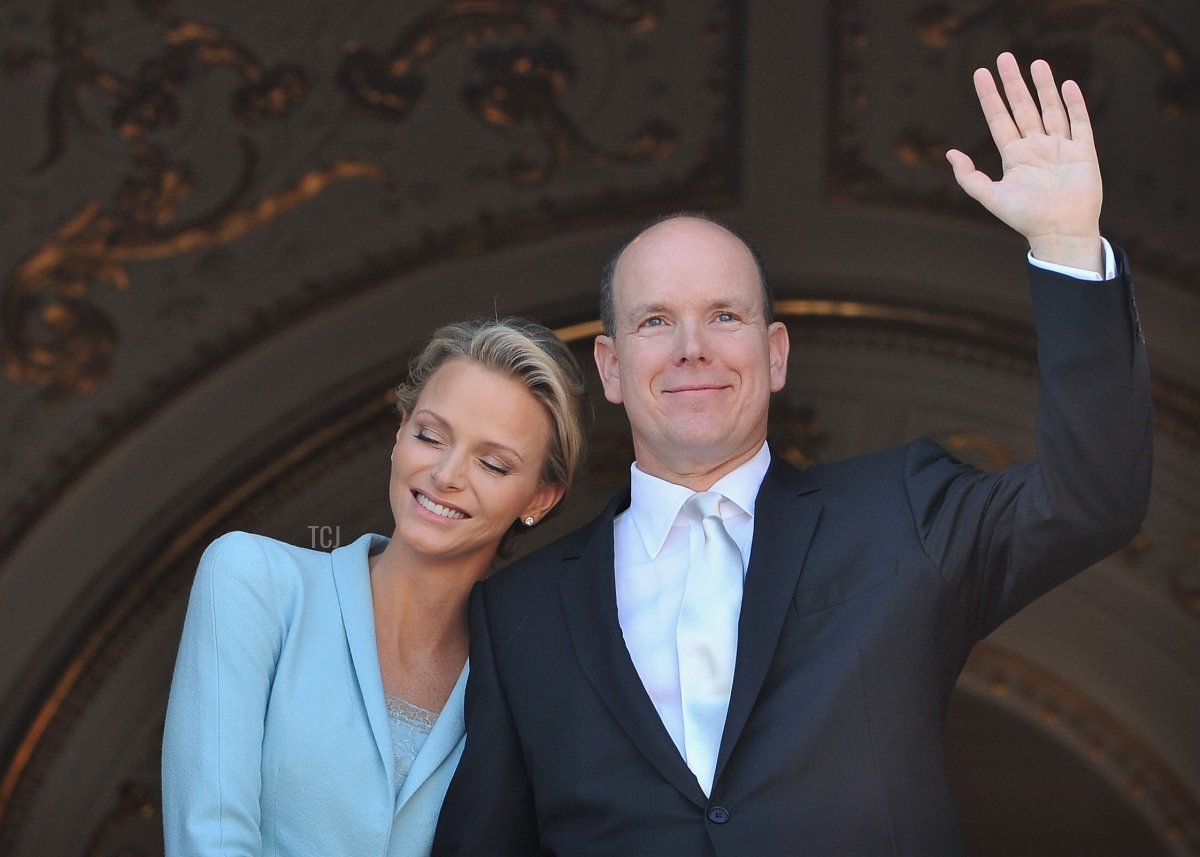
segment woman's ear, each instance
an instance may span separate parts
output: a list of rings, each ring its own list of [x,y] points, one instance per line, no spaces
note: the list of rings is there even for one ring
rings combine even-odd
[[[535,524],[541,521],[557,504],[565,494],[565,486],[557,483],[542,483],[538,488],[521,516],[522,521],[532,516]]]

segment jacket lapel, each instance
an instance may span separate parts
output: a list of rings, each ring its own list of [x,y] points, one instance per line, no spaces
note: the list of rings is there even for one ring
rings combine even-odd
[[[459,677],[434,725],[418,753],[397,797],[396,812],[400,812],[411,797],[451,754],[462,747],[465,734],[464,698],[470,663],[464,665]]]
[[[361,697],[387,776],[389,789],[394,780],[395,763],[379,664],[367,557],[373,547],[386,541],[381,537],[367,534],[349,545],[334,550],[331,555],[333,574],[344,629]]]
[[[755,520],[750,562],[747,571],[740,618],[734,680],[714,778],[715,783],[737,742],[760,692],[775,651],[821,511],[821,505],[816,497],[804,497],[819,489],[807,481],[803,474],[785,462],[774,459],[755,500]]]
[[[614,572],[613,518],[618,511],[628,505],[629,494],[627,490],[615,498],[590,528],[590,532],[573,543],[579,550],[568,550],[562,558],[568,566],[559,581],[567,626],[582,670],[619,725],[649,762],[686,797],[698,806],[704,806],[707,801],[694,776],[687,767],[661,721],[643,686],[627,650],[618,620]]]

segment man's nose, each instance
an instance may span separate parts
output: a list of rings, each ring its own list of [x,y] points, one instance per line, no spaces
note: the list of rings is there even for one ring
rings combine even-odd
[[[701,362],[707,360],[707,339],[703,325],[699,322],[685,321],[678,325],[676,331],[676,358],[678,362]]]

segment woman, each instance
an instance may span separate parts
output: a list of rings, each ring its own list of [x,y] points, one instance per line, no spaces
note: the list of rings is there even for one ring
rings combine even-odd
[[[438,331],[410,367],[408,379],[396,392],[402,421],[391,456],[390,502],[396,525],[391,540],[372,534],[327,554],[244,533],[231,533],[214,541],[201,560],[192,592],[170,694],[163,745],[163,811],[167,855],[295,855],[409,857],[428,855],[438,812],[464,743],[463,702],[468,647],[467,598],[474,583],[486,576],[507,535],[542,521],[566,494],[583,455],[582,376],[575,360],[549,329],[512,319],[451,325]]]

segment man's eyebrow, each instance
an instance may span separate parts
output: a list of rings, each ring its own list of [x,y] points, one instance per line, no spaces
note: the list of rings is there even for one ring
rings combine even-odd
[[[733,309],[743,313],[750,313],[757,310],[753,305],[735,299],[719,299],[712,302],[705,307],[705,311],[712,311]],[[626,314],[627,318],[635,318],[654,314],[669,313],[670,309],[667,305],[660,303],[648,303],[633,306]]]
[[[632,306],[626,315],[630,318],[640,317],[646,315],[666,312],[668,309],[665,304],[657,303],[648,303]]]

